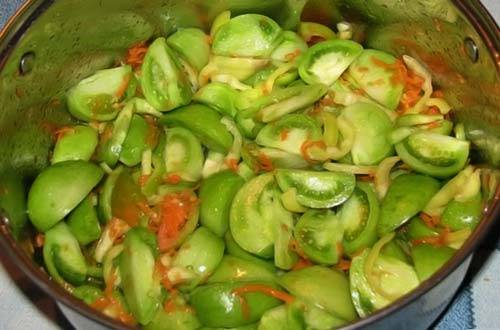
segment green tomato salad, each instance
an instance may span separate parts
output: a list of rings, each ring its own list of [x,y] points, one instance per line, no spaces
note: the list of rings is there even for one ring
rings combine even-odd
[[[484,170],[469,164],[470,143],[465,137],[463,125],[450,121],[451,109],[440,90],[435,90],[426,65],[409,56],[397,57],[381,50],[367,49],[353,39],[353,26],[342,21],[335,30],[317,23],[301,22],[296,31],[284,31],[273,19],[259,14],[233,15],[226,11],[217,16],[209,33],[196,28],[180,28],[172,34],[132,45],[116,67],[100,70],[66,91],[67,108],[78,124],[58,129],[49,167],[37,175],[28,192],[27,209],[49,276],[69,292],[99,311],[126,324],[154,329],[329,329],[345,325],[385,307],[418,287],[453,256],[481,220],[484,195]]]

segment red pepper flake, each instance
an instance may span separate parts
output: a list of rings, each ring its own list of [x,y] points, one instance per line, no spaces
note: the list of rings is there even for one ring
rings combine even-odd
[[[318,140],[320,141],[306,140],[302,145],[300,151],[301,149],[301,154],[304,159],[308,162],[311,163],[315,163],[313,162],[315,161],[310,158],[309,152],[311,148],[318,148],[324,150],[326,150],[326,145],[324,141]]]
[[[292,270],[300,270],[309,267],[313,265],[313,263],[307,259],[301,258],[299,258],[299,259],[294,265],[292,268]]]
[[[128,49],[125,61],[125,63],[130,64],[134,69],[137,68],[142,65],[143,61],[148,49],[148,47],[145,42],[141,42],[137,44]]]
[[[182,180],[181,176],[180,176],[177,174],[171,174],[167,176],[164,181],[169,184],[171,184],[175,185],[179,184]]]
[[[233,158],[228,158],[224,160],[226,165],[231,171],[236,172],[238,171],[238,160]]]
[[[432,216],[424,212],[420,212],[420,217],[427,227],[432,228],[434,228],[440,224],[441,220],[439,216]]]
[[[283,141],[287,140],[289,135],[289,130],[287,129],[283,129],[280,133],[280,140]]]
[[[295,299],[294,297],[283,291],[278,290],[272,287],[260,284],[248,284],[233,290],[233,293],[240,296],[245,293],[255,292],[259,292],[273,297],[282,301],[288,304],[293,302]]]

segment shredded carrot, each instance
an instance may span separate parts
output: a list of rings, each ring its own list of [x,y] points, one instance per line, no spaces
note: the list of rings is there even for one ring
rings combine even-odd
[[[171,174],[167,176],[164,181],[169,184],[171,184],[175,185],[181,182],[182,180],[181,176],[180,176],[177,174]]]
[[[121,99],[125,94],[129,85],[132,76],[129,74],[124,77],[124,78],[116,92],[115,95],[117,99]]]
[[[448,236],[450,233],[450,228],[446,227],[442,230],[441,230],[438,236],[434,236],[424,237],[412,240],[412,244],[416,245],[423,244],[429,244],[438,247],[444,246],[448,244]]]
[[[427,227],[432,228],[434,228],[439,225],[441,220],[439,216],[432,216],[424,212],[420,212],[420,217]]]
[[[150,175],[141,175],[138,180],[139,186],[144,187],[147,183],[149,179],[152,176]]]
[[[301,258],[299,258],[299,259],[294,265],[292,268],[292,270],[298,270],[303,269],[309,267],[313,265],[313,263],[307,259]]]
[[[320,141],[307,140],[302,144],[301,149],[301,153],[303,158],[308,162],[312,163],[315,161],[310,158],[309,151],[312,148],[317,148],[321,149],[326,150],[326,146],[325,142],[320,140]]]
[[[156,119],[151,116],[146,116],[144,117],[148,125],[148,131],[146,139],[146,144],[152,148],[156,146],[158,142],[159,136],[159,131],[156,123]]]
[[[274,166],[271,159],[265,154],[263,153],[259,153],[258,156],[258,162],[259,164],[258,169],[262,169],[263,171],[270,172],[274,170]]]
[[[45,239],[44,235],[42,233],[38,233],[35,237],[34,242],[35,247],[39,248],[43,247]]]
[[[134,68],[138,68],[143,62],[145,56],[148,49],[148,47],[145,42],[141,42],[137,44],[128,49],[125,61],[125,63],[129,64]]]
[[[195,195],[188,191],[185,191],[177,193],[171,194],[165,196],[161,204],[160,219],[160,224],[157,235],[158,237],[158,243],[160,251],[164,252],[173,248],[180,232],[195,209],[198,204],[198,200]]]
[[[57,141],[61,139],[67,135],[75,133],[75,129],[72,127],[64,127],[57,129],[54,134],[55,138]]]
[[[289,135],[289,130],[287,129],[283,129],[280,133],[280,140],[283,141],[287,140],[287,139]]]
[[[235,172],[239,171],[238,170],[238,160],[233,158],[226,158],[225,161],[226,166],[232,171]]]
[[[343,271],[348,271],[350,269],[351,265],[351,261],[343,258],[341,258],[335,266],[335,268],[336,268]]]
[[[298,242],[294,239],[292,239],[289,244],[288,249],[291,251],[295,252],[301,258],[305,260],[308,260],[307,256],[305,254],[298,244]]]
[[[234,289],[233,291],[236,295],[240,295],[246,293],[255,292],[259,292],[273,297],[277,299],[281,300],[286,303],[292,303],[295,299],[294,297],[283,291],[278,290],[272,287],[260,284],[250,284]]]

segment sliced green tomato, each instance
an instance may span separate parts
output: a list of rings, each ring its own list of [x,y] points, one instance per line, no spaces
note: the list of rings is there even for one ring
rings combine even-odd
[[[411,126],[428,124],[443,120],[444,116],[440,114],[436,115],[413,114],[406,114],[397,118],[396,123],[397,126]]]
[[[483,208],[483,201],[481,193],[477,193],[471,200],[464,202],[453,200],[447,205],[441,217],[441,224],[448,227],[454,231],[460,230],[466,228],[474,229],[480,221]]]
[[[141,161],[143,152],[148,146],[151,142],[148,139],[150,132],[151,128],[147,121],[142,116],[134,114],[132,117],[127,135],[122,145],[122,148],[119,159],[122,163],[130,167],[138,165]],[[150,144],[149,147],[154,148],[154,144],[152,147]]]
[[[276,273],[272,269],[259,263],[229,255],[225,255],[215,271],[213,273],[208,279],[207,283],[241,282],[253,281],[276,282]]]
[[[33,183],[28,194],[27,211],[32,224],[41,232],[45,232],[71,212],[89,193],[99,182],[103,176],[104,172],[101,168],[94,164],[79,160],[61,162],[48,167],[39,174]]]
[[[245,84],[250,85],[257,89],[258,88],[264,88],[263,84],[270,78],[273,73],[275,73],[278,68],[279,67],[271,66],[257,72],[253,75],[244,81]],[[285,87],[297,80],[298,76],[298,71],[295,69],[290,69],[289,71],[280,75],[274,82],[274,86]],[[275,91],[277,89],[272,89]]]
[[[101,289],[93,285],[83,285],[73,289],[72,294],[74,296],[79,299],[83,301],[87,304],[90,305],[96,301],[98,299],[104,296],[104,294]]]
[[[298,29],[298,33],[303,40],[308,43],[313,43],[318,40],[323,41],[337,38],[336,37],[336,34],[328,27],[322,24],[317,23],[313,22],[300,22]]]
[[[249,139],[255,139],[258,134],[263,127],[265,127],[263,123],[258,122],[252,118],[245,118],[240,115],[242,114],[237,114],[235,118],[235,122],[238,128],[244,137],[248,138]]]
[[[180,267],[180,268],[193,273],[194,277],[186,283],[182,283],[184,287],[190,289],[205,281],[221,262],[224,252],[225,245],[223,240],[204,227],[199,227],[186,239],[175,256],[173,262],[173,267]]]
[[[180,306],[180,308],[177,308],[173,311],[166,312],[163,308],[159,308],[154,317],[151,321],[142,328],[148,330],[161,330],[165,329],[188,330],[195,330],[199,329],[201,325],[195,314],[191,311],[186,308],[181,308],[186,306]]]
[[[265,258],[272,257],[273,253],[274,235],[274,228],[272,219],[263,218],[262,210],[270,206],[261,203],[272,197],[273,191],[274,178],[272,174],[263,174],[247,182],[238,192],[233,200],[230,212],[230,219],[229,223],[232,236],[238,245],[245,250],[249,252]]]
[[[117,180],[124,168],[125,167],[119,166],[111,172],[106,178],[103,185],[99,192],[98,207],[98,212],[99,218],[101,222],[106,223],[113,217],[112,212],[112,208],[111,204],[112,196]]]
[[[392,122],[388,115],[379,107],[373,104],[365,103],[358,103],[343,109],[341,116],[347,120],[353,127],[355,131],[355,137],[351,152],[352,158],[355,165],[373,165],[377,164],[393,153],[393,148],[389,139],[389,135],[393,128]]]
[[[372,246],[377,240],[377,223],[379,218],[380,208],[377,197],[373,189],[368,183],[358,182],[354,191],[350,198],[339,208],[339,217],[343,225],[344,231],[343,247],[346,254],[352,256],[363,249]]]
[[[256,285],[268,287],[274,289],[279,289],[276,285],[271,283],[261,282],[233,283],[227,282],[211,284],[199,287],[193,291],[190,297],[190,303],[194,308],[199,319],[203,325],[210,327],[237,327],[252,324],[259,320],[266,311],[281,304],[281,302],[272,296],[259,292],[252,292],[238,293],[234,291],[250,285]]]
[[[230,231],[227,231],[224,237],[226,248],[228,255],[232,256],[251,262],[260,266],[274,273],[276,270],[272,261],[262,260],[264,259],[259,258],[252,254],[244,250],[237,244],[232,235]]]
[[[241,57],[268,58],[272,52],[280,42],[282,30],[278,24],[270,18],[266,16],[255,14],[245,14],[231,19],[229,22],[220,27],[214,37],[212,45],[212,50],[214,54],[224,56]]]
[[[349,322],[341,318],[335,316],[316,306],[312,304],[303,304],[302,307],[299,303],[298,308],[303,311],[303,316],[304,322],[307,326],[307,329],[326,330],[337,328]]]
[[[433,275],[437,271],[455,254],[456,250],[448,247],[438,247],[428,244],[420,244],[412,247],[411,250],[412,257],[415,267],[416,272],[420,280],[420,281],[424,281]]]
[[[345,275],[340,271],[334,270],[320,266],[313,266],[298,270],[289,272],[284,274],[279,280],[281,285],[296,297],[325,311],[345,321],[352,321],[358,318],[349,294],[349,282]]]
[[[99,71],[90,77],[83,80],[70,90],[67,95],[67,101],[69,112],[75,117],[84,121],[108,121],[112,120],[116,117],[120,110],[118,103],[122,101],[128,84],[132,77],[132,69],[129,65],[121,67]]]
[[[290,188],[290,189],[283,193],[282,192],[281,199],[282,203],[285,208],[291,212],[299,213],[303,213],[307,211],[307,209],[298,203],[297,198],[297,192],[295,188]]]
[[[408,264],[412,264],[410,253],[410,248],[409,244],[405,239],[401,238],[402,239],[395,238],[389,242],[381,248],[380,254],[397,259]]]
[[[438,122],[426,125],[423,125],[423,128],[432,133],[440,134],[443,135],[448,136],[452,133],[453,129],[453,122],[448,120],[442,120]]]
[[[447,178],[457,173],[464,168],[468,158],[470,142],[451,137],[429,132],[418,132],[411,135],[406,139],[395,146],[399,157],[409,166],[414,170],[418,172],[440,178]]]
[[[288,305],[282,305],[269,310],[261,317],[259,324],[258,330],[300,330],[304,329],[304,323],[303,319],[302,312],[298,307],[293,311],[291,310],[292,306]]]
[[[114,217],[125,221],[128,225],[133,226],[137,225],[143,217],[145,217],[143,209],[141,209],[140,205],[147,205],[147,201],[140,188],[137,183],[133,179],[130,170],[124,168],[118,175],[111,190],[111,194],[105,197],[110,204],[111,218],[105,218],[104,221],[108,221]]]
[[[170,127],[183,127],[191,131],[200,141],[204,145],[211,150],[226,154],[232,146],[233,138],[226,128],[220,121],[222,117],[214,110],[206,106],[198,104],[193,104],[188,106],[181,108],[166,114],[160,119],[160,123]]]
[[[127,232],[124,242],[124,249],[119,258],[119,269],[121,280],[121,286],[128,306],[134,316],[140,324],[148,324],[154,317],[158,308],[160,308],[161,285],[154,278],[155,261],[153,251],[150,246],[144,239],[145,233],[152,235],[143,228],[134,228]]]
[[[164,183],[165,175],[165,162],[162,156],[160,156],[153,154],[151,158],[152,167],[153,167],[151,175],[148,177],[146,182],[141,187],[142,194],[149,199],[157,194],[162,195],[159,191],[160,186]],[[179,182],[178,184],[174,186],[186,189],[190,183],[182,182],[184,183]],[[165,149],[164,145],[162,149]]]
[[[283,40],[273,52],[272,51],[271,57],[273,60],[283,62],[289,62],[294,60],[302,54],[306,52],[308,48],[307,43],[296,33],[292,31],[284,31],[282,34]]]
[[[238,57],[216,56],[212,56],[209,63],[200,73],[199,81],[202,85],[210,79],[218,75],[227,75],[241,81],[243,81],[249,78],[260,70],[264,68],[269,64],[269,60],[267,59],[244,58]]]
[[[52,164],[69,160],[81,160],[88,161],[93,154],[98,143],[98,134],[96,130],[87,126],[72,126],[74,127],[64,128],[66,130],[58,139],[55,145],[51,161]]]
[[[231,18],[231,11],[227,10],[226,10],[217,15],[213,21],[211,27],[210,32],[210,36],[213,38],[217,32],[220,28],[222,26],[229,22]]]
[[[101,136],[97,152],[97,156],[100,161],[105,162],[108,166],[114,167],[118,161],[123,148],[123,144],[127,136],[134,111],[134,107],[133,103],[128,103],[120,112],[115,120],[106,130]],[[111,132],[107,133],[108,128]],[[111,133],[111,136],[107,135]]]
[[[329,208],[340,204],[346,201],[350,196],[354,190],[355,186],[355,175],[341,172],[321,172],[300,170],[278,169],[275,172],[276,179],[282,191],[286,191],[291,188],[296,188],[297,192],[297,201],[304,206],[312,208]]]
[[[415,174],[403,174],[394,179],[388,190],[386,197],[382,200],[380,218],[377,227],[378,236],[383,236],[399,227],[408,221],[415,215],[422,211],[432,197],[437,193],[440,188],[440,182],[428,176]]]
[[[353,258],[349,274],[350,279],[351,297],[357,312],[361,317],[365,317],[373,312],[382,308],[414,289],[419,285],[419,280],[413,267],[397,259],[379,254],[374,263],[373,269],[369,268],[370,275],[366,274],[366,263],[372,249],[366,249],[362,254]],[[376,287],[372,287],[367,277],[374,276],[372,282],[378,283]]]
[[[168,111],[187,104],[191,101],[192,93],[191,87],[187,77],[183,74],[180,62],[173,51],[167,44],[165,38],[157,38],[149,47],[144,59],[141,71],[141,81],[143,93],[146,99],[152,106],[161,111]]]
[[[199,197],[201,202],[200,207],[200,220],[201,224],[211,230],[220,237],[223,237],[228,229],[229,223],[229,214],[232,202],[235,195],[246,181],[236,173],[229,171],[224,171],[215,174],[204,180],[201,185],[199,193]]]
[[[201,177],[203,167],[204,157],[201,144],[197,137],[187,129],[182,127],[167,128],[166,146],[165,150],[166,170],[167,174],[172,174],[179,175],[184,181],[197,182]]]
[[[320,83],[329,86],[335,82],[349,66],[363,51],[363,47],[359,44],[355,42],[347,40],[334,39],[332,40],[321,42],[311,47],[301,58],[299,65],[299,75],[306,83],[311,84]]]
[[[3,191],[0,195],[0,208],[4,214],[8,219],[9,228],[11,231],[15,239],[19,239],[23,237],[28,220],[27,208],[26,187],[24,180],[20,173],[13,170],[6,170],[0,176],[0,185]]]
[[[210,52],[209,38],[202,30],[195,28],[182,28],[167,38],[167,44],[184,57],[192,67],[193,66],[198,72],[208,63]]]
[[[337,263],[343,252],[338,248],[341,246],[344,232],[342,224],[339,218],[331,210],[310,210],[303,214],[297,223],[294,232],[294,236],[300,248],[308,258],[316,263],[326,265],[333,265]]]
[[[92,201],[93,197],[88,196],[69,214],[67,225],[80,244],[85,245],[97,240],[101,234],[101,230],[98,216]]]
[[[395,110],[399,104],[404,88],[404,83],[399,76],[397,59],[391,55],[385,52],[371,49],[368,49],[363,51],[359,57],[353,62],[349,69],[349,74],[369,96],[390,110]]]
[[[303,169],[307,168],[312,165],[301,156],[296,154],[293,154],[279,149],[269,148],[259,148],[257,158],[259,155],[263,155],[270,160],[274,168],[280,168]]]
[[[50,276],[58,283],[65,286],[65,281],[75,285],[80,285],[84,283],[87,277],[88,268],[78,242],[65,223],[61,222],[49,230],[45,234],[45,239],[43,249],[43,255],[44,263]]]
[[[211,107],[219,112],[223,115],[227,115],[231,117],[235,117],[237,111],[236,106],[239,97],[239,93],[227,84],[218,82],[213,82],[204,86],[194,95],[193,100]]]
[[[409,241],[418,240],[424,238],[437,237],[441,234],[434,228],[430,228],[419,216],[414,216],[408,223],[406,229],[407,237]]]
[[[260,131],[255,140],[260,145],[267,147],[275,148],[292,153],[297,155],[301,155],[301,146],[307,141],[315,141],[320,140],[322,136],[320,127],[316,121],[307,115],[301,114],[290,114],[281,118],[275,122],[268,124]]]

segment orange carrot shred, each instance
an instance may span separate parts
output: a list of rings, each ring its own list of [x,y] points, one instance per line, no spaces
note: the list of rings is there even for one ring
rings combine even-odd
[[[286,303],[292,303],[295,299],[294,297],[283,291],[278,290],[272,287],[260,284],[248,284],[233,290],[233,293],[240,295],[246,293],[255,292],[259,292],[273,297],[277,299],[281,300]]]
[[[287,140],[287,139],[289,135],[289,130],[287,129],[283,129],[280,133],[280,140],[283,141]]]
[[[307,162],[314,163],[314,160],[311,159],[309,154],[309,150],[314,147],[319,148],[324,150],[326,149],[326,145],[323,141],[319,141],[307,140],[302,144],[301,148],[301,152],[302,156]]]
[[[434,228],[440,224],[440,220],[441,220],[439,216],[432,216],[424,212],[420,212],[420,217],[427,227],[432,228]]]
[[[298,270],[303,269],[309,267],[313,265],[313,263],[307,259],[301,258],[299,258],[299,259],[292,268],[292,270]]]
[[[148,48],[145,42],[141,42],[137,44],[128,49],[125,61],[126,64],[130,64],[134,69],[139,67],[143,62],[145,56],[147,52]]]
[[[231,171],[236,172],[238,171],[238,160],[233,158],[228,158],[224,160],[226,165]]]
[[[180,176],[177,174],[169,174],[165,179],[165,181],[166,183],[175,185],[181,182],[182,180],[181,176]]]

